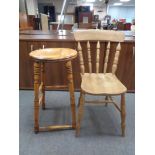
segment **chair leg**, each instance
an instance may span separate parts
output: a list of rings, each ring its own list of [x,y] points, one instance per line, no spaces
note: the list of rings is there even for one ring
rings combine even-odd
[[[66,63],[67,75],[68,83],[69,87],[70,97],[71,110],[72,114],[72,128],[74,128],[75,130],[76,126],[76,117],[75,104],[74,89],[73,78],[72,69],[72,65],[71,61],[69,61]]]
[[[79,108],[80,104],[80,96],[79,98],[77,107]]]
[[[125,134],[125,130],[126,124],[125,126],[126,113],[125,100],[125,94],[121,94],[121,121],[122,135],[124,138]]]
[[[78,137],[80,133],[80,126],[83,115],[84,105],[84,95],[82,91],[80,93],[79,104],[78,115],[78,119],[76,129],[76,137]]]
[[[42,109],[45,110],[45,64],[43,61],[41,64],[41,76],[42,90],[43,97],[42,100]]]
[[[40,66],[39,62],[34,62],[34,132],[37,133],[39,132],[39,92],[38,94],[39,86],[40,72]]]
[[[80,104],[80,96],[79,98],[77,107],[79,108]],[[83,98],[83,102],[85,102],[85,98]],[[81,96],[81,91],[80,94]]]
[[[105,96],[105,100],[108,100],[108,96]],[[106,108],[108,105],[108,103],[105,103]]]

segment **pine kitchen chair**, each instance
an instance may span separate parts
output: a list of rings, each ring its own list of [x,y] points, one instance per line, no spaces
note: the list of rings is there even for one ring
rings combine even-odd
[[[127,89],[120,81],[116,76],[115,74],[117,69],[119,57],[121,49],[121,42],[123,42],[125,37],[123,32],[104,30],[82,30],[80,31],[75,31],[74,33],[74,37],[77,43],[77,49],[79,57],[80,62],[81,78],[81,88],[79,100],[79,105],[77,122],[76,131],[76,136],[79,136],[80,132],[80,125],[83,114],[84,103],[98,103],[98,104],[102,103],[106,104],[111,103],[117,108],[121,115],[121,122],[122,136],[125,136],[125,120],[126,116],[125,99],[125,94],[127,90]],[[85,96],[86,94],[93,95],[101,95],[105,96],[105,100],[103,101],[85,101]],[[111,67],[111,71],[107,72],[108,68],[109,58],[109,56],[111,52],[114,52],[114,59],[112,60]],[[121,97],[121,101],[120,106],[112,99],[112,96],[116,96],[118,95],[122,96]],[[116,46],[115,50],[113,51],[112,51],[111,46],[111,42],[115,42]],[[103,41],[106,46],[105,54],[103,55],[104,51]],[[96,57],[94,56],[96,60],[91,59],[92,55],[93,55],[96,54]],[[96,49],[92,49],[92,43]],[[101,61],[103,65],[99,65]],[[95,66],[92,64],[96,64]],[[101,58],[102,55],[103,57]]]

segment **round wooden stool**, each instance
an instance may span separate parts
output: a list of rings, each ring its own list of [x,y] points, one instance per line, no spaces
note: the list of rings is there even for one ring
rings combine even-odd
[[[38,133],[40,131],[47,131],[65,129],[75,129],[76,125],[76,119],[75,104],[74,89],[73,80],[72,69],[72,65],[71,60],[77,57],[77,51],[67,48],[44,48],[46,49],[41,49],[30,52],[30,58],[31,56],[34,60],[34,129],[35,133]],[[70,96],[70,100],[72,117],[72,125],[55,125],[44,127],[39,127],[39,108],[41,104],[42,106],[42,108],[45,109],[45,87],[46,89],[45,82],[45,63],[48,62],[60,62],[64,60],[67,71],[68,87],[67,85],[59,86],[48,86],[46,87],[56,88],[60,87],[61,88],[67,88],[69,87]]]

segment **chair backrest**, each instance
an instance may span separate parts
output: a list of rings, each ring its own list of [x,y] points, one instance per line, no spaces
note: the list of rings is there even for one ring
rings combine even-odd
[[[93,54],[91,51],[92,47],[91,49],[90,43],[91,45],[94,41],[96,44],[96,73],[99,73],[99,64],[101,51],[103,51],[103,49],[101,49],[101,42],[107,42],[105,57],[103,61],[104,61],[104,66],[102,72],[105,73],[106,73],[107,69],[109,56],[110,50],[110,42],[115,42],[117,43],[115,53],[113,62],[112,67],[112,72],[114,75],[117,69],[117,66],[119,58],[121,47],[120,42],[123,42],[125,37],[123,32],[114,31],[106,30],[82,30],[78,31],[75,31],[74,33],[74,37],[77,42],[77,47],[80,63],[81,74],[84,74],[85,72],[85,65],[84,61],[83,54],[87,53],[87,58],[89,73],[92,73],[92,61],[95,61],[91,59],[91,55]],[[82,48],[81,44],[84,44],[82,43],[86,43],[86,46],[87,52],[83,51],[82,53]]]
[[[41,25],[42,31],[48,31],[49,30],[48,21],[48,15],[44,14],[41,13],[40,15],[41,21]]]

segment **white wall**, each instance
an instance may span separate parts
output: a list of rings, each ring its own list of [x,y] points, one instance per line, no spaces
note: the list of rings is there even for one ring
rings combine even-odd
[[[52,5],[52,3],[55,7],[56,13],[60,14],[62,8],[63,2],[63,0],[38,0],[40,11],[43,13],[44,12],[42,8],[41,10],[42,6],[47,5],[45,4]],[[106,9],[105,5],[101,4],[101,5],[96,6],[96,4],[94,4],[94,15],[99,15],[99,19],[103,20],[103,19],[106,14]],[[81,1],[77,3],[77,4],[76,6],[76,2],[74,6],[73,3],[68,5],[67,12],[68,13],[75,13],[75,8],[78,4],[78,6],[83,5],[88,5],[88,3],[82,3]],[[68,16],[65,17],[66,22],[68,23],[72,23],[73,20],[74,22],[73,18],[74,17],[72,17],[68,15]],[[102,10],[102,12],[97,12],[101,10]]]
[[[51,0],[53,1],[49,0],[43,0],[45,1],[41,0],[38,0],[38,4],[39,3],[43,5],[47,4],[52,5],[52,3],[55,7],[56,13],[60,13],[62,8],[63,2],[63,0]],[[72,5],[68,5],[67,12],[68,13],[74,13],[74,7],[76,7]]]
[[[55,4],[56,13],[60,13],[62,8],[63,2],[64,1],[57,0],[53,0],[54,6]],[[74,13],[74,7],[76,6],[68,5],[67,8],[67,13]]]
[[[26,12],[25,4],[24,0],[19,0],[19,12]]]
[[[101,7],[103,8],[99,7],[94,7],[94,15],[99,15],[99,20],[103,20],[103,19],[106,14],[106,7]],[[98,11],[102,11],[103,12],[98,12]]]
[[[122,18],[126,19],[126,22],[131,22],[133,18],[134,20],[135,16],[135,7],[133,6],[109,6],[108,10],[108,14],[111,15],[112,19],[116,18],[114,19],[121,19],[119,18],[123,19]]]
[[[36,11],[38,8],[38,1],[36,0],[26,0],[27,14],[30,15],[36,15]]]
[[[38,0],[19,0],[19,12],[27,12],[28,15],[36,15],[36,11],[38,8]],[[26,7],[25,5],[26,2]],[[27,7],[27,11],[26,9]]]

